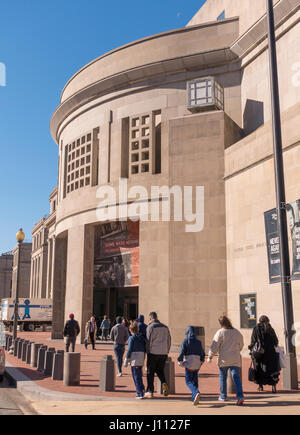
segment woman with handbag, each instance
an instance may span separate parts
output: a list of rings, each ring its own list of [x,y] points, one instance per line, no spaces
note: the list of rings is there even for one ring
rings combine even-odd
[[[254,372],[253,381],[259,385],[258,391],[263,391],[263,385],[272,385],[272,392],[276,394],[276,386],[279,381],[280,370],[279,359],[279,355],[275,349],[278,345],[278,339],[276,334],[270,323],[268,316],[261,316],[258,324],[253,330],[251,339],[251,343],[248,348],[249,348],[254,368]]]

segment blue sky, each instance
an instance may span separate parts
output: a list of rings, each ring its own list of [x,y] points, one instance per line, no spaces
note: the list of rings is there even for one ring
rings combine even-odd
[[[153,34],[177,28],[184,27],[206,0],[153,0],[149,2],[138,0],[123,1],[83,0],[16,0],[12,2],[2,2],[0,21],[0,63],[5,64],[6,70],[6,87],[0,86],[0,196],[1,200],[0,225],[0,254],[12,249],[15,244],[15,233],[22,226],[27,238],[30,242],[32,228],[49,210],[49,195],[56,184],[57,174],[57,147],[49,134],[49,121],[54,110],[58,105],[60,93],[68,79],[80,68],[103,53],[134,40]]]

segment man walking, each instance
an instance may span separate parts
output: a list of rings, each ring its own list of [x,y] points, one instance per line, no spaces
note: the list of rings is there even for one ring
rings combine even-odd
[[[85,347],[87,350],[88,344],[92,343],[92,349],[95,350],[95,343],[97,331],[97,327],[94,316],[92,316],[90,320],[87,322],[85,332]]]
[[[70,344],[71,346],[72,352],[75,352],[75,349],[76,339],[80,332],[80,329],[79,324],[74,318],[74,314],[70,314],[69,316],[69,320],[67,321],[65,325],[63,334],[65,338],[66,348],[66,352],[69,352]]]
[[[171,335],[168,327],[160,322],[155,312],[151,312],[149,315],[149,324],[146,331],[147,349],[147,390],[145,394],[145,398],[153,398],[154,388],[154,377],[156,373],[162,385],[162,392],[165,397],[169,395],[169,389],[166,382],[164,371],[167,358],[171,345]]]
[[[116,325],[112,328],[111,333],[111,339],[113,340],[114,344],[114,351],[116,358],[118,370],[118,375],[116,376],[122,376],[122,370],[123,358],[125,351],[125,345],[128,340],[129,336],[129,332],[127,328],[122,324],[122,317],[117,317],[116,321]]]

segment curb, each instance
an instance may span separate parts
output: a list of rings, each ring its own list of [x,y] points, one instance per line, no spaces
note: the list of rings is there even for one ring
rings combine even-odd
[[[22,394],[28,399],[42,401],[111,401],[134,401],[134,398],[113,397],[99,396],[93,396],[70,393],[66,393],[48,389],[41,387],[8,362],[6,362],[6,370],[4,375],[8,380],[11,386],[12,385]]]

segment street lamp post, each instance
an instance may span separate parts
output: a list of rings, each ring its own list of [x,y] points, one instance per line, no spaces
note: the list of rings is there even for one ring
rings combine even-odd
[[[13,334],[13,344],[10,350],[11,351],[13,350],[15,345],[15,341],[17,337],[18,314],[19,294],[19,272],[20,268],[21,252],[21,246],[25,238],[25,234],[21,228],[16,235],[16,237],[18,244],[18,256],[17,260],[16,279],[16,289],[14,307],[14,313]]]
[[[272,108],[273,132],[274,161],[276,192],[278,229],[280,240],[281,283],[283,304],[285,336],[287,359],[287,365],[284,371],[283,378],[283,387],[286,389],[298,389],[298,383],[296,350],[293,340],[293,334],[294,323],[293,306],[289,253],[287,227],[286,204],[282,142],[280,107],[278,77],[275,29],[274,16],[273,0],[267,0],[268,29],[269,51],[270,77]]]

